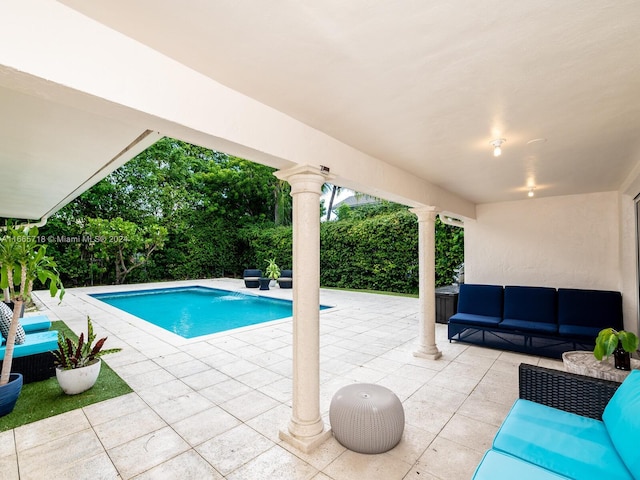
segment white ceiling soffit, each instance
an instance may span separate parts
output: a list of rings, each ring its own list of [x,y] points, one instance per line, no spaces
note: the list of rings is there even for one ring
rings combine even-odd
[[[244,93],[385,162],[397,166],[476,203],[523,199],[533,185],[538,196],[617,190],[640,158],[640,1],[611,0],[597,2],[542,0],[470,2],[466,0],[418,1],[325,0],[321,2],[282,0],[259,2],[252,0],[214,1],[126,0],[63,0],[65,4],[238,91]],[[505,137],[502,156],[493,158],[489,141]]]
[[[158,139],[158,135],[124,123],[0,86],[0,104],[5,112],[12,112],[12,115],[0,115],[0,162],[3,185],[0,191],[0,217],[6,217],[33,220],[44,219],[93,185]]]

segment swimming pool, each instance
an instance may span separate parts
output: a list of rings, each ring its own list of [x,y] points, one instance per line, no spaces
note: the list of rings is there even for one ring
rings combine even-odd
[[[90,296],[185,338],[191,338],[292,316],[292,302],[287,300],[274,299],[206,287],[197,286],[96,294]]]

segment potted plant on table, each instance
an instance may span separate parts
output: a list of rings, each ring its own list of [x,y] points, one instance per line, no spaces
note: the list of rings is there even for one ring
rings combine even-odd
[[[53,352],[56,366],[56,377],[63,391],[69,395],[79,394],[93,387],[100,373],[101,361],[100,357],[107,354],[119,352],[122,348],[117,348],[102,350],[107,337],[103,337],[94,343],[95,335],[90,317],[87,317],[87,336],[85,342],[84,331],[80,335],[77,342],[67,336],[61,331],[58,335],[58,350]]]
[[[266,277],[260,279],[260,290],[269,290],[269,284],[273,284],[271,285],[275,287],[275,283],[280,276],[280,270],[278,266],[275,261],[275,258],[267,260],[267,267],[265,271]]]
[[[633,333],[622,330],[618,331],[612,328],[608,328],[600,331],[598,335],[593,353],[596,359],[601,360],[613,354],[614,358],[615,368],[622,370],[630,370],[631,367],[630,354],[636,351],[639,345],[639,338]]]
[[[10,300],[14,303],[13,314],[9,326],[5,325],[6,343],[0,379],[0,416],[10,413],[14,407],[22,387],[22,374],[11,372],[15,342],[24,343],[24,331],[19,323],[19,319],[24,303],[30,301],[34,282],[36,278],[44,285],[48,287],[52,297],[58,296],[61,301],[65,293],[54,260],[46,255],[46,246],[37,243],[38,229],[34,227],[23,227],[8,225],[0,243],[0,288],[7,292]],[[17,332],[20,338],[16,340]]]

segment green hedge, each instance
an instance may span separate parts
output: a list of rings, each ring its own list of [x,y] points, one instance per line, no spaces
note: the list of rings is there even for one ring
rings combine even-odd
[[[321,251],[321,286],[360,289],[369,289],[402,293],[418,293],[418,229],[416,216],[406,210],[358,220],[349,219],[322,223],[320,229]],[[292,227],[265,227],[246,228],[240,232],[241,244],[242,268],[264,268],[268,258],[275,258],[280,268],[290,268]],[[436,286],[452,284],[454,269],[464,260],[463,229],[444,225],[438,220],[436,224]]]

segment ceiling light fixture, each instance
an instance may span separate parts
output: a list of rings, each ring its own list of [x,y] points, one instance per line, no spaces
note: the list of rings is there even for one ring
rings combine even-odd
[[[494,147],[493,154],[496,157],[500,156],[502,152],[501,147],[502,144],[506,142],[506,139],[500,138],[490,142],[490,144]]]
[[[535,192],[534,194],[535,187],[530,187],[529,191],[528,192],[528,197],[534,197]]]

